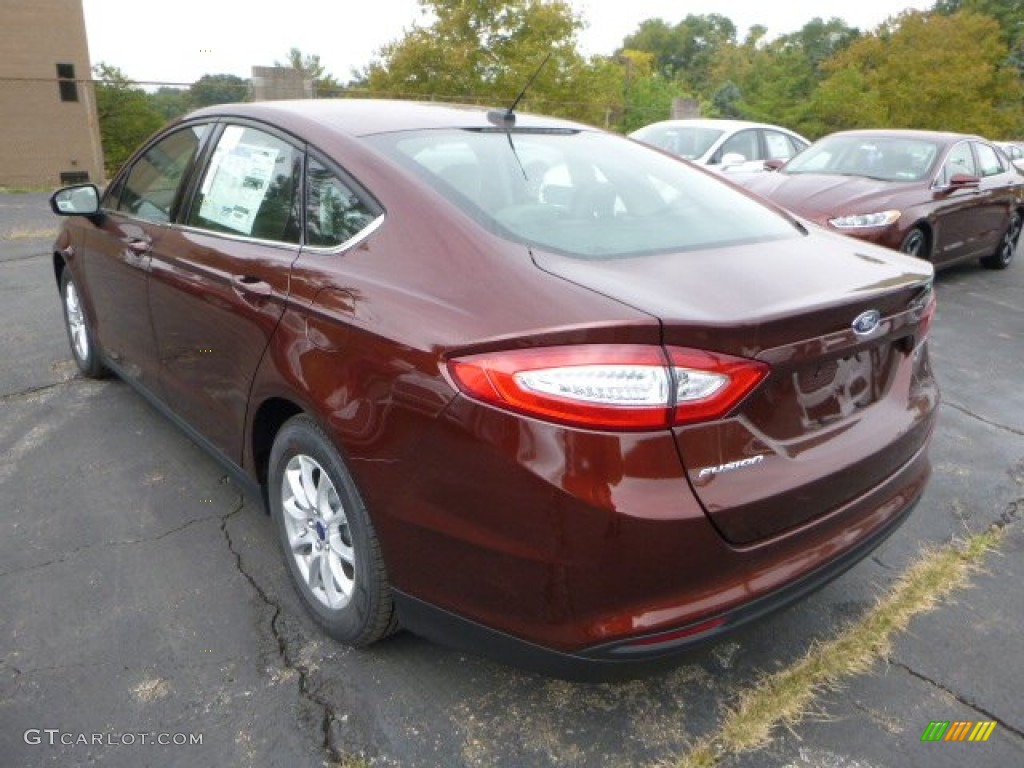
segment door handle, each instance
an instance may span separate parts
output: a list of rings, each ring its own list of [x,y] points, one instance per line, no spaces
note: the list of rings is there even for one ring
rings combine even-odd
[[[151,241],[147,239],[134,238],[127,240],[127,248],[136,255],[144,255],[148,254],[151,248]]]
[[[246,275],[232,277],[232,287],[240,294],[253,294],[261,296],[269,296],[272,291],[271,285],[257,276]]]

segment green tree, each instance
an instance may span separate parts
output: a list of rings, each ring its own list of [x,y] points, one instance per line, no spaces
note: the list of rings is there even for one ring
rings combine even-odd
[[[275,61],[274,66],[292,68],[311,80],[313,84],[313,91],[315,96],[337,96],[344,90],[342,84],[331,74],[325,71],[325,67],[321,62],[319,54],[304,55],[300,49],[294,47],[289,50],[286,62]]]
[[[619,53],[615,60],[623,67],[623,115],[617,126],[626,133],[653,122],[670,118],[673,99],[689,95],[684,84],[669,78],[655,69],[655,55],[651,53],[626,49]]]
[[[111,176],[143,141],[163,125],[165,119],[152,103],[145,91],[128,78],[119,68],[100,62],[94,68],[97,112],[107,175]]]
[[[946,15],[950,15],[962,11],[966,11],[989,16],[997,21],[1002,31],[1004,41],[1009,49],[1008,61],[1017,71],[1020,76],[1024,79],[1024,4],[1019,0],[937,0],[934,8],[936,12]]]
[[[188,88],[188,99],[193,108],[208,106],[217,104],[249,101],[251,97],[250,85],[248,80],[229,74],[208,74],[203,76]]]
[[[826,64],[830,75],[814,98],[811,108],[825,124],[841,127],[873,125],[958,131],[993,136],[1010,135],[1024,126],[1023,88],[1015,69],[1007,62],[1007,48],[997,21],[990,17],[963,11],[950,16],[935,13],[907,12],[879,28],[875,34],[860,38]],[[859,90],[859,102],[873,106],[859,118],[847,107],[840,107],[841,97],[851,97]]]
[[[187,113],[191,108],[187,90],[173,87],[162,86],[149,95],[151,103],[167,122]]]
[[[822,81],[828,76],[827,63],[860,36],[859,31],[834,18],[827,21],[815,17],[798,31],[768,42],[764,40],[766,29],[760,26],[752,28],[742,45],[725,45],[718,50],[709,76],[716,89],[711,96],[711,109],[716,116],[734,116],[783,125],[810,136],[821,134],[822,123],[810,107],[810,99]]]
[[[519,108],[565,116],[601,125],[611,123],[622,110],[622,66],[611,60],[598,57],[587,61],[578,51],[576,36],[583,23],[566,1],[525,0],[419,0],[431,24],[412,28],[401,38],[381,48],[377,58],[360,75],[369,93],[385,96],[510,105],[536,71],[537,75]],[[537,72],[548,53],[551,59]]]
[[[650,19],[641,23],[637,31],[625,38],[622,48],[648,52],[656,55],[656,70],[670,80],[681,80],[687,89],[704,96],[710,96],[716,88],[710,79],[713,63],[720,50],[724,47],[736,44],[736,28],[731,20],[719,14],[694,15],[690,14],[673,27],[661,19]]]

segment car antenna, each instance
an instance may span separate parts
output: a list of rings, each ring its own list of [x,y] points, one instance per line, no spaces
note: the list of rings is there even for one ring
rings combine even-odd
[[[512,104],[503,112],[500,110],[492,110],[488,111],[487,116],[488,121],[498,127],[504,128],[507,130],[514,126],[516,120],[515,109],[545,65],[552,55],[550,50],[540,64],[531,76]]]

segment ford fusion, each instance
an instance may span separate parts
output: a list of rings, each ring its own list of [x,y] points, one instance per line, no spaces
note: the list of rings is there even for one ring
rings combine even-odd
[[[580,124],[508,111],[383,101],[327,100],[223,106],[198,111],[161,131],[136,153],[102,193],[90,184],[66,188],[52,196],[53,211],[68,218],[54,246],[53,262],[73,357],[86,377],[115,372],[226,464],[269,508],[289,574],[311,615],[338,641],[363,647],[402,627],[432,639],[558,675],[637,667],[712,639],[810,592],[867,555],[908,516],[929,476],[927,450],[939,398],[925,342],[935,308],[931,264],[797,222],[786,213],[654,148]]]
[[[929,260],[939,269],[977,258],[984,267],[1004,270],[1014,258],[1024,221],[1024,175],[990,143],[974,136],[926,131],[890,130],[839,132],[823,138],[773,173],[736,179],[744,186],[827,228]]]

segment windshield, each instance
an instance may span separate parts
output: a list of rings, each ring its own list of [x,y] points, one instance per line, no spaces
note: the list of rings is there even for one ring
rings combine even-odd
[[[502,130],[436,130],[382,134],[366,138],[378,149],[427,180],[453,202],[486,227],[503,237],[576,257],[605,258],[718,247],[800,236],[793,222],[722,182],[645,146],[600,132],[518,129],[508,133]]]
[[[923,139],[864,135],[835,135],[820,140],[790,161],[782,170],[788,174],[804,174],[809,173],[859,176],[887,181],[920,181],[927,176],[938,155],[939,149],[937,144]]]
[[[690,160],[694,160],[703,157],[724,132],[720,129],[704,127],[667,124],[654,124],[631,133],[630,137],[673,153]]]

